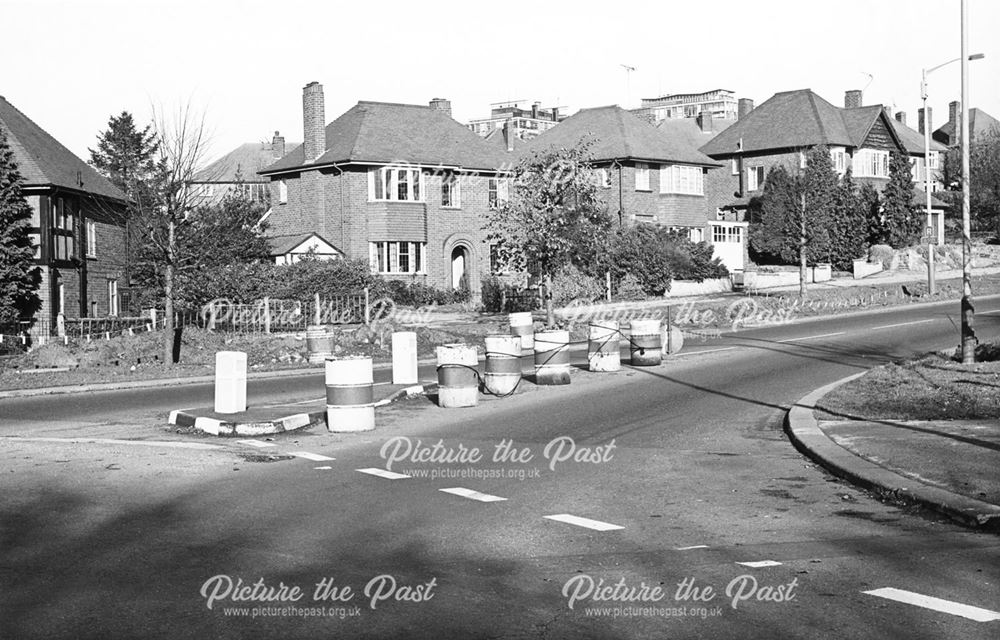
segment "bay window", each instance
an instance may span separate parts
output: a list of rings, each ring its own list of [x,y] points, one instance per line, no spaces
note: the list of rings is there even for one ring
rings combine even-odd
[[[855,152],[853,162],[853,172],[855,176],[862,177],[889,178],[889,152],[880,150],[870,149],[861,149]]]
[[[703,176],[702,168],[696,166],[669,165],[660,167],[660,193],[669,193],[693,195],[704,195]]]
[[[374,272],[382,274],[406,274],[425,273],[426,269],[425,261],[426,243],[414,242],[387,241],[387,242],[370,242],[370,263]]]
[[[385,167],[369,170],[369,201],[398,201],[423,202],[423,187],[424,177],[419,168],[403,167]]]

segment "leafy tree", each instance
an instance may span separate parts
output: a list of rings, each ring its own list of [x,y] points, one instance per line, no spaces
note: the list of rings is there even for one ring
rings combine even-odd
[[[1000,130],[993,128],[989,132],[977,136],[970,146],[970,216],[978,229],[993,229],[1000,237]]]
[[[882,193],[882,207],[881,224],[877,231],[877,244],[887,244],[896,249],[911,245],[920,237],[923,226],[922,220],[913,201],[914,191],[911,168],[908,158],[903,154],[893,151],[890,156],[889,173],[889,181]]]
[[[23,315],[31,314],[41,306],[37,291],[40,281],[40,275],[34,264],[34,248],[29,233],[32,211],[21,191],[22,178],[13,157],[13,152],[8,144],[5,132],[0,127],[0,324],[16,321]]]
[[[572,264],[587,272],[590,261],[603,251],[611,225],[611,218],[598,193],[596,174],[589,164],[589,141],[583,141],[573,148],[537,151],[520,161],[513,169],[510,197],[493,211],[487,222],[488,240],[494,244],[500,266],[507,271],[530,271],[533,275],[550,280],[562,267]]]
[[[671,231],[661,226],[646,224],[636,224],[617,230],[613,236],[603,269],[609,270],[615,282],[620,283],[630,276],[636,278],[647,296],[661,296],[670,289],[673,279],[701,280],[727,276],[728,271],[718,258],[714,257],[714,248],[706,242],[693,243],[683,231]]]

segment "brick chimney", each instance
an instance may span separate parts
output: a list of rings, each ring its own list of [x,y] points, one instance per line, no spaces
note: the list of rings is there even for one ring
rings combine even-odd
[[[514,136],[512,120],[507,119],[504,123],[503,130],[503,134],[507,152],[514,152]]]
[[[531,117],[534,119],[538,119],[539,116],[540,102],[535,101],[532,105],[531,110]]]
[[[741,120],[753,110],[755,105],[753,99],[743,98],[738,99],[738,119]]]
[[[704,133],[711,133],[713,129],[713,117],[710,111],[701,111],[697,117],[696,121],[700,129]]]
[[[959,126],[959,122],[961,105],[959,101],[953,101],[949,103],[949,123],[954,123],[956,128],[956,136],[957,134],[957,129]]]
[[[919,133],[923,134],[925,133],[924,120],[924,109],[919,107],[918,112],[918,129]],[[929,127],[933,132],[932,108],[927,106],[927,119]]]
[[[895,119],[899,122],[904,125],[906,125],[906,115],[905,111],[900,111],[895,114]]]
[[[304,130],[303,147],[305,163],[312,163],[324,153],[326,149],[324,98],[322,85],[314,81],[305,86],[303,90],[303,116]]]
[[[448,117],[452,117],[452,113],[450,100],[446,99],[438,98],[434,98],[429,102],[429,106],[437,110],[444,112]]]
[[[275,131],[272,141],[272,153],[275,159],[281,159],[285,154],[285,138],[280,135],[279,131]]]
[[[858,108],[863,106],[862,94],[862,90],[849,90],[845,92],[844,107],[847,108]]]

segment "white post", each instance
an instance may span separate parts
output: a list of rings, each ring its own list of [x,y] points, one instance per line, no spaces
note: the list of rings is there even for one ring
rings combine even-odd
[[[246,412],[247,382],[247,356],[246,352],[226,351],[216,353],[215,403],[214,408],[215,412],[225,414]]]
[[[152,330],[156,330],[157,319],[156,308],[150,308],[149,312],[151,323]]]
[[[416,384],[418,380],[417,351],[417,337],[415,332],[394,332],[391,339],[392,349],[393,384]]]
[[[314,325],[321,325],[320,296],[318,292],[314,294]]]

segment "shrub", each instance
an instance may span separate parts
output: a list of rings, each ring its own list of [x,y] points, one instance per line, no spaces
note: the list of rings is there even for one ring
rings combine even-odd
[[[387,295],[389,290],[386,281],[378,275],[372,274],[367,260],[328,260],[305,259],[290,265],[282,265],[275,268],[274,279],[270,286],[266,288],[266,295],[276,298],[306,300],[311,298],[317,293],[324,298],[358,293],[367,287],[373,300]]]
[[[873,245],[869,250],[869,262],[876,263],[881,263],[884,269],[888,270],[890,268],[895,252],[890,246],[883,244],[876,245]]]
[[[631,274],[627,274],[619,283],[617,288],[616,297],[623,300],[644,300],[648,297],[642,284],[638,278]]]
[[[444,305],[467,301],[471,295],[467,287],[454,290],[436,288],[423,282],[413,281],[391,280],[387,282],[388,296],[398,305],[413,306],[436,305]]]
[[[576,299],[580,299],[591,302],[602,297],[605,292],[603,284],[595,278],[588,276],[571,265],[562,269],[552,280],[553,300],[555,304],[562,305]]]
[[[506,285],[496,276],[481,279],[481,299],[484,311],[501,312],[502,294]]]

